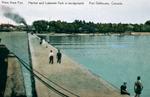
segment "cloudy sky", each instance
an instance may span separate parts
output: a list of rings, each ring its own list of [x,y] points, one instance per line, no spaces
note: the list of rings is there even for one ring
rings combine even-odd
[[[35,20],[59,20],[71,22],[77,19],[79,20],[92,21],[96,23],[98,22],[105,23],[131,23],[145,23],[145,21],[150,20],[150,0],[12,0],[13,1],[18,3],[14,4],[11,1],[11,0],[0,0],[1,1],[0,4],[1,8],[0,9],[0,23],[14,23],[14,22],[4,17],[3,14],[2,6],[12,8],[12,12],[16,13],[24,17],[28,24],[33,24],[31,23]],[[44,2],[44,4],[30,4],[34,2],[32,1],[39,2]],[[75,3],[81,3],[76,5],[67,3]],[[114,1],[115,3],[119,3],[119,5],[113,5]],[[58,1],[63,2],[63,4],[58,4]],[[49,2],[50,3],[56,3],[54,4],[45,4]],[[92,3],[92,4],[90,3],[91,1]],[[16,2],[19,1],[21,2]]]

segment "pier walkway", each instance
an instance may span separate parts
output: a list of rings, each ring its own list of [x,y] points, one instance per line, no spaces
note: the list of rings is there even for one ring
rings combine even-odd
[[[94,75],[81,65],[74,61],[70,58],[64,54],[62,54],[62,63],[60,64],[56,63],[56,52],[57,52],[56,48],[55,48],[47,43],[43,45],[40,45],[40,39],[35,35],[33,35],[29,34],[29,42],[31,54],[33,69],[38,71],[39,72],[47,78],[51,80],[53,82],[51,82],[46,79],[41,77],[45,82],[50,84],[53,87],[59,91],[69,96],[70,97],[112,97],[129,97],[120,95],[119,90],[118,90],[101,78]],[[35,82],[37,94],[38,97],[61,97],[61,95],[57,94],[57,93],[50,89],[49,89],[38,80],[35,77]],[[48,57],[50,49],[51,50],[53,50],[55,56],[54,59],[54,64],[49,64]],[[64,90],[64,88],[68,90],[69,91]],[[57,83],[57,85],[54,84]],[[71,94],[70,92],[71,90]]]

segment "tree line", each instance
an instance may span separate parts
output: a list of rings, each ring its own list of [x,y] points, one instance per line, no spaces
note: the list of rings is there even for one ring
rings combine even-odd
[[[134,32],[150,32],[150,20],[146,21],[144,24],[140,24],[118,23],[102,23],[86,22],[83,20],[76,20],[70,23],[63,21],[57,20],[59,21],[51,21],[41,20],[37,20],[32,23],[32,25],[28,26],[28,30],[25,26],[15,26],[8,24],[1,24],[0,27],[0,31],[25,31],[29,30],[34,32],[35,33],[66,33],[70,34],[81,33],[105,33],[103,34],[112,33],[117,33]]]
[[[52,32],[59,33],[116,33],[133,32],[150,32],[150,20],[145,22],[144,24],[129,24],[117,23],[119,24],[115,23],[99,23],[87,22],[80,20],[75,20],[74,22],[70,23],[68,23],[63,21],[57,20],[59,21],[53,21],[37,20],[39,21],[34,21],[32,25],[33,29],[34,27],[35,32],[40,33],[48,33]]]

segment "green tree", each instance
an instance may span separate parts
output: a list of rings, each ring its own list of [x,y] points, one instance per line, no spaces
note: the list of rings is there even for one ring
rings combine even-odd
[[[145,22],[145,25],[150,25],[150,20],[149,20]]]
[[[47,32],[49,28],[48,23],[47,21],[43,20],[37,20],[39,21],[34,21],[33,24],[32,24],[35,29],[38,33]]]

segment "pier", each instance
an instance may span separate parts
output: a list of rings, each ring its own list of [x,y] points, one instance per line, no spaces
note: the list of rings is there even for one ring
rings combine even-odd
[[[114,87],[106,81],[99,77],[93,74],[88,70],[81,65],[74,61],[66,55],[64,54],[62,54],[62,62],[63,63],[59,64],[56,62],[56,58],[55,56],[54,58],[54,64],[49,64],[49,58],[48,60],[49,51],[52,50],[53,50],[54,54],[56,56],[57,49],[55,48],[51,45],[47,43],[42,45],[40,43],[40,38],[35,35],[30,35],[29,33],[29,42],[31,54],[31,56],[33,68],[34,69],[42,74],[41,78],[47,83],[51,85],[52,87],[56,89],[60,92],[66,95],[68,96],[66,97],[129,97],[125,95],[120,95],[120,94],[119,90]],[[63,95],[60,95],[54,90],[47,87],[40,81],[36,78],[35,77],[35,82],[37,94],[38,97],[60,97]],[[67,96],[62,96],[65,97]]]
[[[62,63],[60,64],[59,65],[56,61],[56,55],[57,49],[48,43],[47,42],[44,44],[40,44],[40,38],[37,36],[33,34],[33,35],[29,33],[28,35],[29,49],[31,60],[30,59],[31,62],[29,63],[17,55],[10,50],[4,45],[1,45],[1,56],[5,56],[1,58],[0,79],[0,87],[1,97],[31,97],[27,92],[27,90],[33,90],[31,89],[25,89],[29,87],[25,85],[27,85],[31,81],[26,81],[27,77],[33,77],[32,82],[35,78],[35,92],[37,93],[36,97],[129,97],[125,95],[120,95],[120,91],[109,83],[101,78],[101,77],[95,75],[87,69],[80,64],[76,62],[72,59],[63,53],[62,56]],[[50,50],[53,50],[54,54],[54,64],[49,64],[49,60],[48,56]],[[25,71],[21,70],[23,69],[27,69],[25,70],[31,73],[31,76],[24,76],[23,74]],[[14,32],[12,35],[14,40]],[[10,35],[11,37],[11,33],[7,33]],[[32,94],[32,97],[34,95],[36,94]],[[18,35],[17,32],[16,35]],[[9,46],[9,44],[6,45]],[[16,49],[20,47],[15,48]],[[19,53],[19,48],[18,51]],[[34,83],[33,81],[32,84]]]

